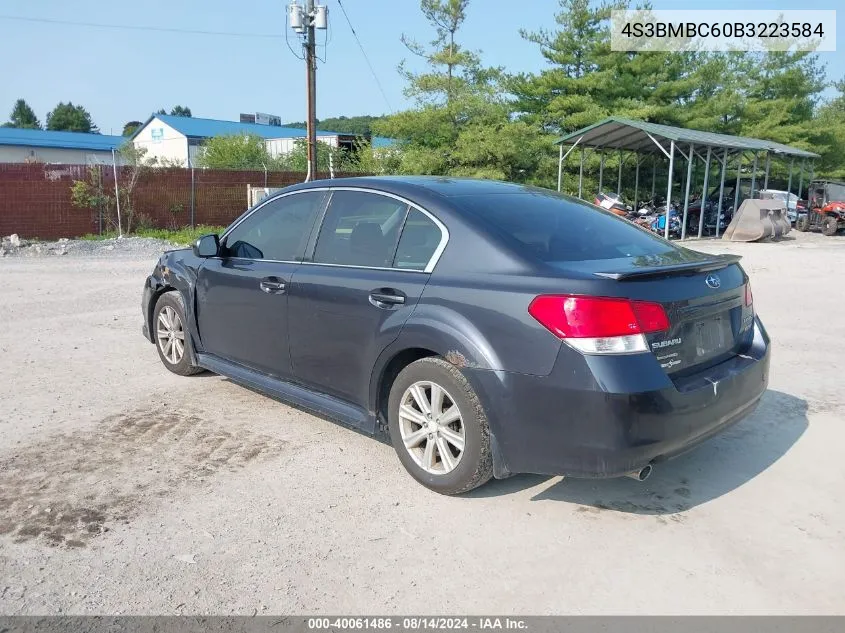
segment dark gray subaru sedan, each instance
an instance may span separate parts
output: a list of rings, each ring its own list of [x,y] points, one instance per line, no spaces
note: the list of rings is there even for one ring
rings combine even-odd
[[[498,182],[432,177],[387,177],[317,181],[287,188],[244,213],[221,235],[204,235],[192,248],[165,253],[146,282],[143,294],[144,335],[155,345],[166,369],[184,376],[207,369],[282,400],[372,433],[385,424],[401,463],[418,482],[440,493],[457,494],[513,473],[559,474],[580,477],[648,476],[654,464],[685,451],[751,413],[767,386],[770,340],[754,311],[748,279],[736,257],[707,255],[676,246],[594,206],[545,190]]]

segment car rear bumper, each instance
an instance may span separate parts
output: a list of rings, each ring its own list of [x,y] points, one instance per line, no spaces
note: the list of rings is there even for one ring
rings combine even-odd
[[[747,352],[689,377],[674,380],[667,376],[652,354],[608,357],[580,355],[564,345],[554,369],[547,377],[479,370],[464,370],[484,401],[494,440],[495,475],[501,477],[514,472],[601,478],[619,476],[683,453],[752,413],[767,387],[770,356],[768,336],[759,320],[755,318],[753,343]]]

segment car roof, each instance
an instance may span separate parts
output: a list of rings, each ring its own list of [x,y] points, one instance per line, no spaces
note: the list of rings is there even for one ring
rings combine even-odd
[[[398,194],[406,194],[419,193],[423,191],[438,194],[445,197],[498,194],[526,193],[536,190],[528,186],[499,181],[478,179],[437,176],[367,176],[337,179],[317,180],[295,186],[296,189],[322,187],[366,187]]]

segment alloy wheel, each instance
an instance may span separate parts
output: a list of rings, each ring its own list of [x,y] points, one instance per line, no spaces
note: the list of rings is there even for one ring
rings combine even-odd
[[[157,341],[162,354],[169,363],[176,365],[182,360],[184,353],[184,344],[185,334],[180,316],[174,308],[166,304],[158,314],[157,323]]]
[[[400,433],[406,450],[418,466],[430,474],[443,475],[455,469],[463,456],[466,438],[465,427],[458,407],[454,399],[442,386],[430,381],[419,381],[407,388],[402,397],[398,413]]]

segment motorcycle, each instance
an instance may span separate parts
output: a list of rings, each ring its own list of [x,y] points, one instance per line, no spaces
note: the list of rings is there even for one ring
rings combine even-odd
[[[714,235],[716,231],[717,219],[717,203],[712,201],[707,201],[704,207],[703,235]],[[687,236],[696,236],[698,232],[701,210],[700,204],[695,206],[690,206],[687,222]],[[718,215],[719,229],[720,233],[729,225],[733,214],[733,206],[723,206],[722,210]]]
[[[594,199],[594,204],[615,214],[624,217],[628,217],[632,214],[633,210],[631,206],[625,203],[621,195],[617,194],[610,194],[603,192],[599,192]]]
[[[644,216],[656,214],[657,209],[665,205],[664,199],[658,196],[652,198],[641,202],[637,210],[637,215]]]
[[[669,207],[669,237],[681,237],[681,218],[676,203],[672,203]],[[655,210],[656,215],[651,220],[648,227],[651,231],[661,235],[665,235],[666,221],[666,207],[665,205]]]

